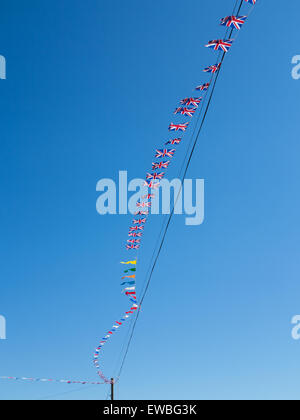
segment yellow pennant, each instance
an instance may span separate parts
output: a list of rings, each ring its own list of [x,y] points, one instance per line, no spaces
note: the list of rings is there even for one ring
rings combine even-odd
[[[121,262],[121,264],[127,264],[125,265],[131,264],[136,265],[137,263],[136,259],[135,261]]]

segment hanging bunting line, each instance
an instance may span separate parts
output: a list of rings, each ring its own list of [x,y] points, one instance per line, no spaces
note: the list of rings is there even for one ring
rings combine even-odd
[[[129,285],[133,287],[127,287],[121,291],[129,298],[130,306],[120,319],[114,323],[112,327],[100,341],[94,353],[93,362],[99,376],[104,382],[79,381],[75,381],[64,379],[55,379],[33,378],[6,376],[0,376],[0,379],[15,380],[38,382],[46,382],[76,384],[89,384],[94,385],[111,384],[113,381],[105,376],[100,365],[100,358],[104,345],[108,342],[112,335],[134,315],[140,311],[140,306],[137,302],[136,291],[136,273],[135,275],[123,276],[121,280],[126,278],[135,280],[122,282],[121,286]],[[136,216],[144,216],[140,219],[134,219],[127,235],[131,238],[142,238],[144,229],[149,216],[149,209],[152,205],[152,201],[155,197],[154,193],[160,186],[160,182],[164,177],[166,173],[149,172],[143,185],[152,191],[136,203],[137,209]],[[214,64],[204,68],[202,72],[210,73],[212,77],[209,83],[204,83],[196,87],[195,89],[204,93],[204,97],[188,97],[181,100],[178,107],[175,110],[174,115],[183,117],[192,118],[196,115],[200,104],[205,101],[211,87],[213,79],[218,77],[219,71],[223,61],[224,55],[222,60]],[[163,149],[155,149],[155,159],[160,159],[169,158],[168,160],[160,161],[156,161],[152,163],[152,171],[168,168],[176,152],[176,148],[172,149]],[[241,1],[241,4],[237,15],[227,16],[221,19],[220,25],[229,28],[233,31],[235,29],[239,31],[245,23],[251,12],[246,16],[240,16],[239,14],[243,0]],[[227,53],[232,46],[235,39],[228,39],[217,39],[209,41],[205,46],[219,52]],[[183,136],[187,132],[190,125],[190,121],[186,122],[175,123],[171,122],[168,128],[169,132],[182,132]],[[128,252],[139,250],[141,245],[141,239],[127,239],[125,246]],[[123,272],[125,273],[138,271],[136,268],[138,259],[137,258],[127,261],[122,261],[120,265],[132,266]],[[183,142],[183,137],[168,140],[164,145],[178,146]],[[253,6],[255,5],[257,0],[244,0],[246,2]]]
[[[149,212],[147,209],[142,215],[141,209],[149,208],[152,204],[152,201],[155,197],[154,191],[160,187],[160,180],[164,178],[166,172],[147,172],[144,186],[152,191],[136,203],[138,209],[140,210],[137,214],[146,216],[142,220],[138,219],[133,221],[133,225],[129,229],[129,236],[134,237],[139,230],[143,230],[149,216]],[[208,83],[204,83],[196,87],[196,90],[203,92],[205,97],[188,97],[181,100],[179,107],[175,108],[174,115],[191,118],[195,115],[200,104],[206,97],[209,91],[212,80]],[[231,28],[231,32],[235,29],[239,31],[247,19],[247,16],[238,16],[228,16],[221,19],[220,25]],[[217,39],[208,42],[206,47],[211,48],[215,51],[220,51],[226,54],[233,45],[234,39]],[[115,326],[106,337],[105,341],[100,342],[101,346],[97,348],[94,358],[94,363],[97,369],[98,375],[107,383],[111,383],[111,380],[106,377],[100,368],[99,357],[103,347],[111,336],[116,331]],[[176,152],[176,148],[172,149],[155,149],[155,159],[162,159],[166,158],[173,159]],[[132,287],[127,287],[121,291],[130,297],[130,302],[136,302],[136,281],[133,282],[122,282],[121,286],[128,285],[135,285]],[[186,122],[181,122],[177,123],[171,122],[168,128],[170,132],[186,132],[190,125],[190,121]],[[211,73],[213,77],[217,77],[219,71],[224,57],[223,55],[222,60],[203,69],[204,73]],[[156,161],[152,163],[152,171],[159,169],[167,169],[171,163],[171,159],[167,161]],[[141,244],[141,240],[135,241],[127,240],[126,248],[129,252],[133,249],[136,250],[140,249]],[[165,145],[179,146],[182,142],[184,137],[179,138],[169,139]],[[126,314],[127,319],[137,311],[140,312],[140,305],[134,304]],[[257,0],[244,0],[254,6]],[[130,277],[136,279],[136,275],[132,276],[123,276],[122,280]],[[118,325],[121,326],[124,321],[124,317]],[[123,262],[120,264],[129,264],[133,262]],[[137,264],[137,259],[132,263]],[[239,13],[241,5],[238,12]]]
[[[76,384],[87,385],[85,384],[92,385],[102,385],[105,383],[103,382],[80,381],[77,381],[65,379],[56,379],[36,378],[18,377],[4,376],[0,376],[0,379],[7,380],[22,381],[41,382],[63,383],[68,384]]]

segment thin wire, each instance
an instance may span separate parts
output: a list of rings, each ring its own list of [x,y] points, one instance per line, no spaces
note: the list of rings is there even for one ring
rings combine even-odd
[[[143,294],[140,302],[139,307],[130,337],[124,357],[119,371],[118,378],[119,379],[123,369],[128,353],[133,336],[140,313],[141,307],[151,282],[152,276],[155,268],[163,246],[164,244],[167,232],[174,213],[177,201],[181,193],[182,188],[182,184],[181,182],[181,187],[171,213],[168,219],[156,257],[152,266],[148,280]],[[182,182],[184,181],[185,177],[190,165],[191,160],[193,155],[207,115],[219,76],[226,53],[224,52],[221,59],[220,63],[221,65],[216,75],[214,82],[207,105],[199,128],[191,151],[186,165],[184,173],[182,177]],[[239,13],[243,4],[243,0],[241,0],[237,13]],[[229,37],[231,37],[234,30],[232,27]],[[236,4],[234,8],[235,11]]]
[[[190,135],[190,139],[179,173],[180,178],[186,161],[188,159],[189,151],[192,145],[192,141],[194,137],[196,130],[198,124],[204,108],[209,91],[206,91],[200,108],[200,112],[198,112],[197,120],[195,125],[191,137]],[[142,291],[145,286],[146,282],[146,278],[147,278],[151,268],[152,262],[154,259],[157,247],[158,247],[159,241],[162,235],[162,233],[167,222],[168,216],[166,215],[163,221],[156,243],[154,247],[153,253],[150,260],[145,280],[142,286]],[[234,15],[238,4],[239,0],[236,0],[233,10],[232,15]],[[211,85],[214,78],[214,74],[212,74],[208,84]],[[224,39],[227,38],[230,28],[227,27]],[[219,62],[221,58],[222,53],[220,51],[217,58],[217,62]],[[251,11],[254,10],[252,6]],[[240,8],[238,12],[239,14]]]

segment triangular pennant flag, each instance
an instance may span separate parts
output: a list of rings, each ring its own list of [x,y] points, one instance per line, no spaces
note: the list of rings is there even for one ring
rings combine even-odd
[[[124,273],[132,272],[136,272],[136,268],[130,268],[132,269],[125,270]]]
[[[137,264],[137,262],[135,259],[134,261],[122,262],[120,263],[122,264],[126,264],[126,265],[130,264],[135,265]]]

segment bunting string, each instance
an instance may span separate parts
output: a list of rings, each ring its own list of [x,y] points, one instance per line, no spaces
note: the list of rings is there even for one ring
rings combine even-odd
[[[78,381],[66,379],[56,379],[36,378],[18,377],[4,376],[0,376],[0,379],[5,380],[23,381],[34,382],[45,382],[70,384],[91,385],[103,385],[104,383],[105,382],[100,382],[82,381]]]
[[[0,377],[0,379],[18,380],[36,382],[47,382],[88,385],[95,385],[110,384],[117,381],[121,374],[145,296],[149,287],[153,272],[160,254],[171,220],[174,214],[175,203],[170,214],[165,220],[161,229],[156,247],[153,252],[145,283],[142,288],[142,296],[138,302],[136,291],[137,269],[138,257],[153,201],[158,193],[160,185],[176,155],[177,150],[184,141],[186,134],[192,125],[192,122],[196,115],[196,121],[180,172],[184,171],[181,179],[184,180],[188,169],[211,102],[215,88],[225,56],[234,44],[241,29],[249,17],[257,0],[240,0],[239,8],[237,0],[231,15],[221,18],[220,25],[227,29],[224,38],[211,40],[204,46],[218,53],[216,61],[204,68],[203,72],[211,77],[195,87],[197,95],[189,96],[180,100],[173,113],[173,120],[168,127],[170,138],[162,144],[155,150],[151,168],[145,175],[144,186],[149,192],[136,202],[136,211],[128,232],[125,244],[127,255],[121,263],[122,269],[122,275],[120,280],[121,292],[129,299],[129,308],[112,326],[103,336],[100,340],[93,356],[93,363],[99,376],[103,382],[75,381],[64,379],[47,379],[5,376]],[[104,346],[109,342],[111,337],[118,332],[120,328],[127,324],[130,319],[134,320],[118,376],[115,380],[109,379],[103,372],[100,362]],[[245,1],[253,7],[247,15],[240,15],[241,8]],[[176,201],[180,197],[181,190],[177,196]],[[232,37],[235,30],[236,36]]]
[[[197,86],[196,89],[202,96],[183,98],[175,109],[174,114],[175,118],[179,116],[189,118],[188,122],[171,122],[168,128],[170,133],[175,133],[176,137],[170,139],[164,144],[162,148],[155,149],[155,160],[152,164],[152,171],[147,172],[144,186],[148,188],[148,194],[136,202],[137,210],[136,214],[137,218],[133,220],[132,224],[129,229],[129,239],[127,239],[126,248],[129,251],[136,251],[140,249],[146,222],[148,221],[149,215],[149,210],[152,206],[152,202],[160,186],[160,182],[165,176],[166,172],[175,156],[177,148],[182,142],[185,134],[190,126],[191,120],[199,110],[197,122],[199,122],[201,114],[207,99],[208,99],[205,111],[195,140],[188,159],[182,179],[184,180],[194,151],[208,111],[219,74],[226,54],[232,46],[236,39],[231,37],[235,29],[239,31],[245,23],[249,15],[239,15],[243,2],[244,1],[254,6],[257,0],[241,0],[238,10],[236,15],[227,16],[221,19],[220,24],[226,28],[226,34],[224,39],[215,39],[208,42],[205,46],[219,52],[217,62],[204,68],[204,72],[211,75],[209,82],[203,83]],[[130,282],[123,282],[120,286],[128,285],[123,291],[130,300],[135,305],[125,314],[130,315],[137,314],[132,329],[117,380],[120,376],[128,351],[133,335],[143,301],[149,286],[154,269],[164,242],[169,225],[174,213],[175,204],[166,224],[165,229],[162,228],[163,236],[148,279],[142,297],[138,303],[136,295],[136,275],[132,276],[123,276],[122,280],[129,278],[135,279]],[[106,342],[100,342],[101,346],[97,348],[94,360],[98,375],[107,383],[112,383],[103,373],[100,369],[99,358],[100,352],[111,336],[111,332],[115,333],[117,330],[109,331]],[[197,124],[196,123],[192,137],[196,134]],[[230,35],[228,39],[226,37],[230,30]],[[137,265],[137,259],[133,263]],[[177,198],[181,195],[179,191]],[[237,0],[234,11],[238,2]],[[177,137],[178,133],[181,137]],[[129,260],[126,264],[130,264]]]

